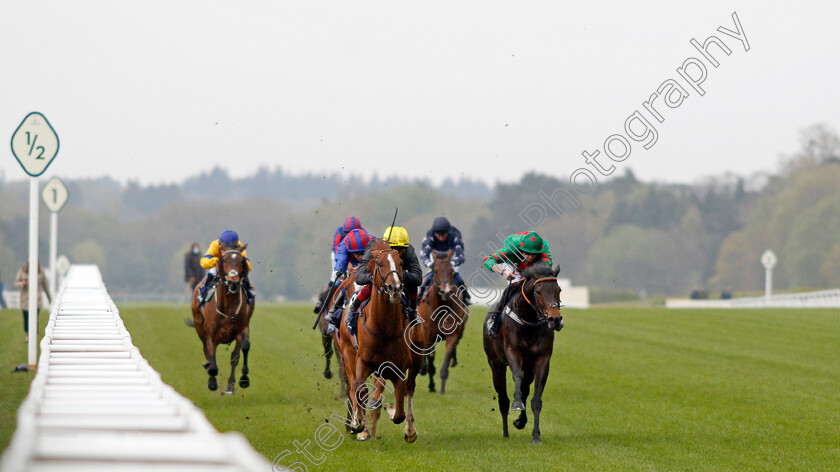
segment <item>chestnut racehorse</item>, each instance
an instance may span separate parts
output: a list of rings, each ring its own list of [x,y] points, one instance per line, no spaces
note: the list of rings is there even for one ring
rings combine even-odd
[[[416,377],[422,362],[422,356],[413,356],[408,346],[403,340],[403,333],[407,324],[400,301],[403,288],[402,281],[403,265],[398,253],[385,240],[377,239],[368,244],[373,255],[366,268],[372,275],[371,295],[369,301],[362,309],[356,321],[357,328],[358,350],[354,346],[346,324],[348,314],[344,312],[338,335],[340,356],[347,379],[347,394],[350,404],[349,430],[357,434],[357,439],[364,440],[374,436],[381,405],[381,396],[386,386],[384,380],[390,380],[393,385],[396,399],[394,405],[385,405],[386,410],[394,424],[405,422],[404,437],[407,442],[413,442],[417,439],[412,402]],[[367,384],[367,378],[375,373],[375,385]],[[365,410],[372,410],[369,425]]]
[[[429,392],[435,392],[434,378],[435,370],[434,362],[436,345],[440,341],[446,340],[446,350],[440,373],[441,386],[440,393],[445,393],[445,387],[451,362],[454,358],[458,342],[463,335],[465,324],[469,311],[463,303],[455,281],[455,271],[450,262],[452,254],[451,250],[445,252],[433,251],[432,282],[418,308],[418,314],[423,323],[411,330],[411,337],[415,352],[430,353],[425,358],[426,369],[429,376]]]
[[[549,372],[549,365],[553,350],[554,332],[563,328],[563,322],[560,310],[559,287],[556,276],[559,272],[559,266],[554,270],[544,264],[525,269],[519,290],[513,295],[504,311],[497,337],[488,336],[485,319],[484,336],[484,347],[492,373],[493,381],[503,422],[503,436],[508,438],[508,407],[512,411],[521,411],[520,416],[513,423],[517,429],[523,429],[527,422],[525,407],[531,383],[534,382],[534,395],[530,405],[535,418],[531,442],[540,443],[539,416],[542,404],[542,396]],[[511,406],[506,389],[506,372],[509,365],[514,379],[514,400]]]
[[[216,347],[220,344],[229,344],[235,340],[236,344],[231,356],[231,372],[225,394],[235,393],[235,373],[241,350],[244,355],[242,375],[238,384],[244,389],[250,386],[248,363],[248,355],[250,347],[249,334],[249,323],[255,307],[255,301],[248,302],[248,297],[242,282],[248,276],[248,265],[242,253],[248,245],[244,245],[238,249],[221,248],[222,252],[217,264],[218,280],[214,287],[209,288],[215,292],[203,307],[199,307],[199,286],[194,291],[192,305],[195,329],[202,343],[206,360],[204,366],[209,376],[208,389],[214,391],[218,388],[216,377],[219,371],[216,361]]]

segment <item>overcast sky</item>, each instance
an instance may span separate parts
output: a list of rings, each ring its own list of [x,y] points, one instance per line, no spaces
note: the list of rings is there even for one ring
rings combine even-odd
[[[600,179],[604,178],[580,153],[600,151],[597,164],[620,175],[628,166],[643,180],[693,182],[704,176],[732,172],[742,175],[778,169],[779,157],[797,150],[799,130],[817,122],[839,128],[840,6],[831,2],[704,1],[698,2],[337,2],[77,1],[0,3],[0,136],[6,135],[0,168],[8,181],[26,177],[8,148],[10,136],[29,111],[43,112],[60,136],[61,150],[44,177],[82,178],[109,175],[121,181],[136,179],[144,183],[177,182],[220,165],[236,177],[255,174],[261,165],[301,173],[388,175],[440,179],[465,176],[489,182],[514,180],[531,169],[564,178],[583,167]],[[670,109],[660,96],[653,106],[665,121],[657,122],[643,104],[670,78],[687,92],[680,105]],[[628,137],[624,122],[637,110],[656,129],[657,139],[648,149]],[[676,70],[693,56],[707,68],[702,97]],[[631,144],[630,155],[616,163],[603,153],[605,140],[619,133]],[[708,49],[720,65],[715,69],[689,41],[694,38],[702,43],[714,34],[732,51],[728,56],[713,45]],[[734,11],[750,46],[717,30],[721,26],[735,32]],[[624,152],[619,138],[610,142],[615,156]],[[630,127],[640,133],[641,120]]]

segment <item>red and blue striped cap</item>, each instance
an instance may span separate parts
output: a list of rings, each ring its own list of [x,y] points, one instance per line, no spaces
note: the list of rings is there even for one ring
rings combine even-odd
[[[348,232],[354,229],[361,229],[362,227],[360,221],[356,216],[350,216],[346,218],[344,225],[344,229]]]
[[[367,243],[375,238],[367,233],[364,229],[354,229],[346,235],[344,239],[348,252],[354,253],[355,252],[363,252],[366,248]]]

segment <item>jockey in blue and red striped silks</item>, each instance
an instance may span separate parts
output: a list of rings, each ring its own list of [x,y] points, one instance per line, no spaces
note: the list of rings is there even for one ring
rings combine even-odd
[[[349,232],[355,229],[363,229],[360,220],[354,216],[348,216],[343,224],[337,228],[331,241],[330,246],[330,268],[331,277],[327,285],[322,291],[318,302],[313,310],[316,314],[320,313],[324,302],[323,297],[328,295],[331,288],[335,285],[336,273],[334,269],[336,262],[336,252],[338,247]]]
[[[348,264],[356,268],[360,262],[369,242],[376,238],[369,234],[363,229],[354,229],[345,236],[342,242],[338,245],[335,258],[336,262],[334,267],[336,278],[334,283],[340,284],[344,275],[348,269]],[[335,301],[326,317],[329,323],[327,334],[330,334],[336,330],[340,321],[339,309],[342,308],[346,299],[346,287],[335,296]]]

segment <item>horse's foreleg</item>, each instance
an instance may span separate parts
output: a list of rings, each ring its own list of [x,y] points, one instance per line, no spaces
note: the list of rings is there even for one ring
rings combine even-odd
[[[406,419],[405,408],[405,396],[406,388],[405,381],[399,377],[392,380],[395,390],[395,404],[390,404],[385,407],[393,423],[398,424],[402,423]]]
[[[503,429],[503,437],[507,438],[509,436],[508,431],[508,410],[510,405],[510,401],[506,389],[506,367],[502,364],[496,364],[490,363],[494,387],[498,398],[499,411],[502,417]]]
[[[435,351],[426,356],[427,370],[429,381],[429,392],[435,393],[436,391],[434,377],[436,373],[436,368],[434,364],[435,356]]]
[[[324,350],[324,354],[326,359],[325,369],[323,374],[326,379],[332,379],[333,374],[330,368],[330,363],[333,352],[332,345],[332,336],[322,335],[322,342]]]
[[[365,430],[357,436],[358,441],[376,437],[376,429],[378,421],[381,415],[381,409],[383,398],[383,392],[385,388],[385,379],[379,377],[375,377],[375,388],[371,397],[374,403],[368,407],[370,412],[370,420]]]
[[[530,386],[534,379],[533,366],[525,366],[523,370],[523,378],[521,387],[523,404],[527,402],[527,399],[530,392]],[[513,422],[514,426],[518,429],[523,429],[527,422],[527,414],[524,408],[520,413],[519,417]]]
[[[250,385],[250,380],[248,376],[249,370],[248,363],[248,359],[250,348],[250,343],[249,330],[247,327],[242,334],[242,346],[243,360],[242,375],[239,382],[240,387],[244,388],[248,388]]]
[[[457,334],[448,335],[446,342],[446,351],[440,374],[441,384],[440,393],[445,394],[445,385],[448,378],[450,363],[453,361],[459,338]]]
[[[223,394],[231,394],[235,393],[236,369],[239,361],[240,353],[243,343],[243,335],[241,334],[236,337],[236,343],[234,348],[231,354],[230,363],[231,367],[231,371],[227,386]]]
[[[208,337],[205,343],[205,353],[207,361],[205,365],[206,370],[209,376],[208,383],[208,390],[215,391],[218,387],[216,377],[218,370],[215,357],[216,352],[216,347],[212,340]]]
[[[349,394],[353,405],[354,413],[354,417],[351,426],[351,431],[355,433],[361,432],[365,427],[366,414],[365,413],[365,405],[362,404],[362,400],[367,404],[369,392],[366,383],[366,378],[371,375],[372,370],[368,364],[357,357],[355,369],[355,381],[353,381]]]
[[[542,395],[548,378],[550,359],[550,354],[536,360],[535,367],[535,378],[534,395],[531,402],[531,406],[534,417],[534,425],[532,433],[532,443],[541,443],[539,424],[539,417],[542,405]]]
[[[522,397],[522,388],[524,376],[524,372],[522,364],[524,359],[517,353],[511,352],[509,349],[506,353],[507,360],[511,370],[514,381],[514,400],[511,406],[511,411],[520,411],[525,409],[524,401]]]
[[[404,437],[407,442],[412,443],[416,440],[418,435],[415,426],[415,416],[413,412],[413,398],[416,386],[416,378],[420,363],[412,358],[412,365],[405,383],[406,387],[407,403],[407,423],[404,432]]]

